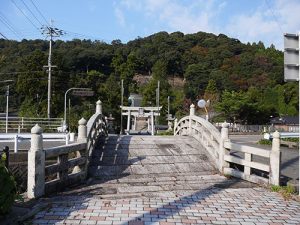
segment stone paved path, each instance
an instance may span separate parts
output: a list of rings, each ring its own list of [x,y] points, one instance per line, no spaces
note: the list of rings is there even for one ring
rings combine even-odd
[[[188,137],[111,136],[103,141],[104,145],[93,152],[89,173],[92,178],[87,185],[63,192],[43,201],[49,202],[48,208],[36,214],[30,223],[37,224],[102,224],[143,225],[158,224],[162,225],[199,224],[300,224],[300,203],[293,201],[285,201],[279,194],[270,192],[247,182],[235,179],[229,179],[218,174],[209,156],[195,139]]]
[[[150,225],[208,224],[220,224],[261,225],[300,224],[300,203],[295,201],[286,201],[277,193],[270,192],[261,188],[242,188],[238,189],[214,189],[206,191],[200,191],[191,195],[172,198],[169,197],[165,198],[160,197],[150,198],[132,198],[113,200],[103,200],[96,197],[78,196],[70,196],[59,198],[53,201],[50,208],[38,213],[33,220],[33,224],[95,224]]]

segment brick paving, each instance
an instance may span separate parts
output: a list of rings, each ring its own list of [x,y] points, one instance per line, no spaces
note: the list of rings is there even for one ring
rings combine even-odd
[[[280,194],[272,192],[262,188],[219,189],[215,188],[210,190],[200,191],[188,196],[181,196],[173,198],[167,197],[162,197],[146,198],[146,197],[109,200],[100,199],[95,196],[65,196],[57,198],[51,203],[49,208],[36,214],[32,222],[34,224],[101,224],[144,225],[169,225],[192,224],[229,224],[252,225],[269,225],[300,224],[300,202],[292,200],[284,200]]]

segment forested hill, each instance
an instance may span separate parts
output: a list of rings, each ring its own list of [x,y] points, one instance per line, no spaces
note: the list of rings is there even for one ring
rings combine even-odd
[[[265,120],[272,114],[285,114],[296,115],[298,111],[298,88],[297,83],[283,83],[283,52],[276,50],[273,46],[266,48],[263,43],[243,44],[239,40],[230,38],[222,34],[216,35],[202,32],[191,34],[160,32],[144,38],[138,38],[125,44],[118,40],[114,40],[110,45],[101,41],[79,40],[66,41],[56,40],[53,44],[53,64],[57,66],[53,74],[53,83],[52,112],[53,116],[61,116],[64,93],[69,87],[91,87],[97,93],[94,98],[73,98],[74,111],[87,114],[86,109],[81,107],[82,103],[91,102],[98,98],[102,100],[106,106],[107,112],[111,112],[117,117],[120,100],[120,79],[124,79],[126,98],[130,92],[139,92],[144,94],[144,104],[155,104],[155,91],[157,80],[161,80],[161,103],[166,104],[167,95],[173,96],[171,111],[183,112],[188,104],[204,97],[212,99],[211,110],[217,110],[222,111],[222,105],[239,94],[242,102],[238,108],[248,111],[252,107],[256,111],[251,115],[245,115],[241,112],[224,112],[224,116],[229,119],[235,118],[252,123],[264,122],[255,120],[259,115]],[[47,74],[42,67],[47,64],[49,42],[42,40],[24,40],[19,42],[0,39],[0,73],[1,79],[14,79],[13,90],[15,95],[14,102],[18,107],[19,113],[23,115],[41,116],[46,115],[47,93]],[[134,82],[133,78],[135,74],[152,75],[150,82],[141,88]],[[165,78],[182,77],[185,81],[184,89],[173,88]],[[2,97],[0,106],[3,111]]]

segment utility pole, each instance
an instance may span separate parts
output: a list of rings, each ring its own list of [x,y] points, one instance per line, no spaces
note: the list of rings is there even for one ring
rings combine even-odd
[[[6,104],[6,133],[8,133],[8,114],[9,100],[9,85],[7,86],[6,97],[6,101],[7,99]]]
[[[48,65],[43,67],[48,68],[48,100],[47,98],[48,106],[47,111],[48,119],[52,118],[51,117],[51,74],[52,68],[57,67],[57,66],[52,65],[51,56],[52,58],[52,43],[53,37],[58,37],[64,34],[65,33],[61,30],[52,26],[52,19],[50,22],[50,26],[45,26],[41,28],[42,30],[42,34],[47,35],[45,36],[50,37],[49,46],[49,47]]]
[[[123,78],[121,81],[121,105],[123,108],[123,101],[124,89],[123,84],[124,86],[123,82]],[[122,114],[123,110],[121,107],[121,121],[120,130],[120,134],[123,134],[123,118]]]
[[[160,90],[160,82],[159,80],[157,84],[156,95],[156,101],[157,109],[157,113],[159,113],[159,104]],[[155,118],[156,126],[158,123],[158,114]]]

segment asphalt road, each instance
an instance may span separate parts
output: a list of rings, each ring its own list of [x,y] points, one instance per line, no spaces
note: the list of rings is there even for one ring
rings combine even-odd
[[[281,160],[281,175],[288,179],[299,179],[299,148],[291,148],[283,147],[281,146],[282,157]],[[265,145],[261,145],[257,144],[258,141],[263,138],[263,135],[230,135],[229,137],[233,143],[234,142],[240,144],[257,147],[269,150],[271,150],[271,146]],[[257,161],[261,161],[262,162],[266,160],[262,159],[257,159]]]
[[[43,142],[43,146],[44,148],[48,148],[63,145],[65,145],[65,142],[63,141],[46,141],[48,142]],[[21,150],[29,150],[30,148],[30,141],[25,141],[27,142],[22,142],[18,144],[18,149]],[[0,150],[1,150],[6,146],[8,146],[10,150],[10,151],[14,151],[14,143],[12,142],[0,142]]]

